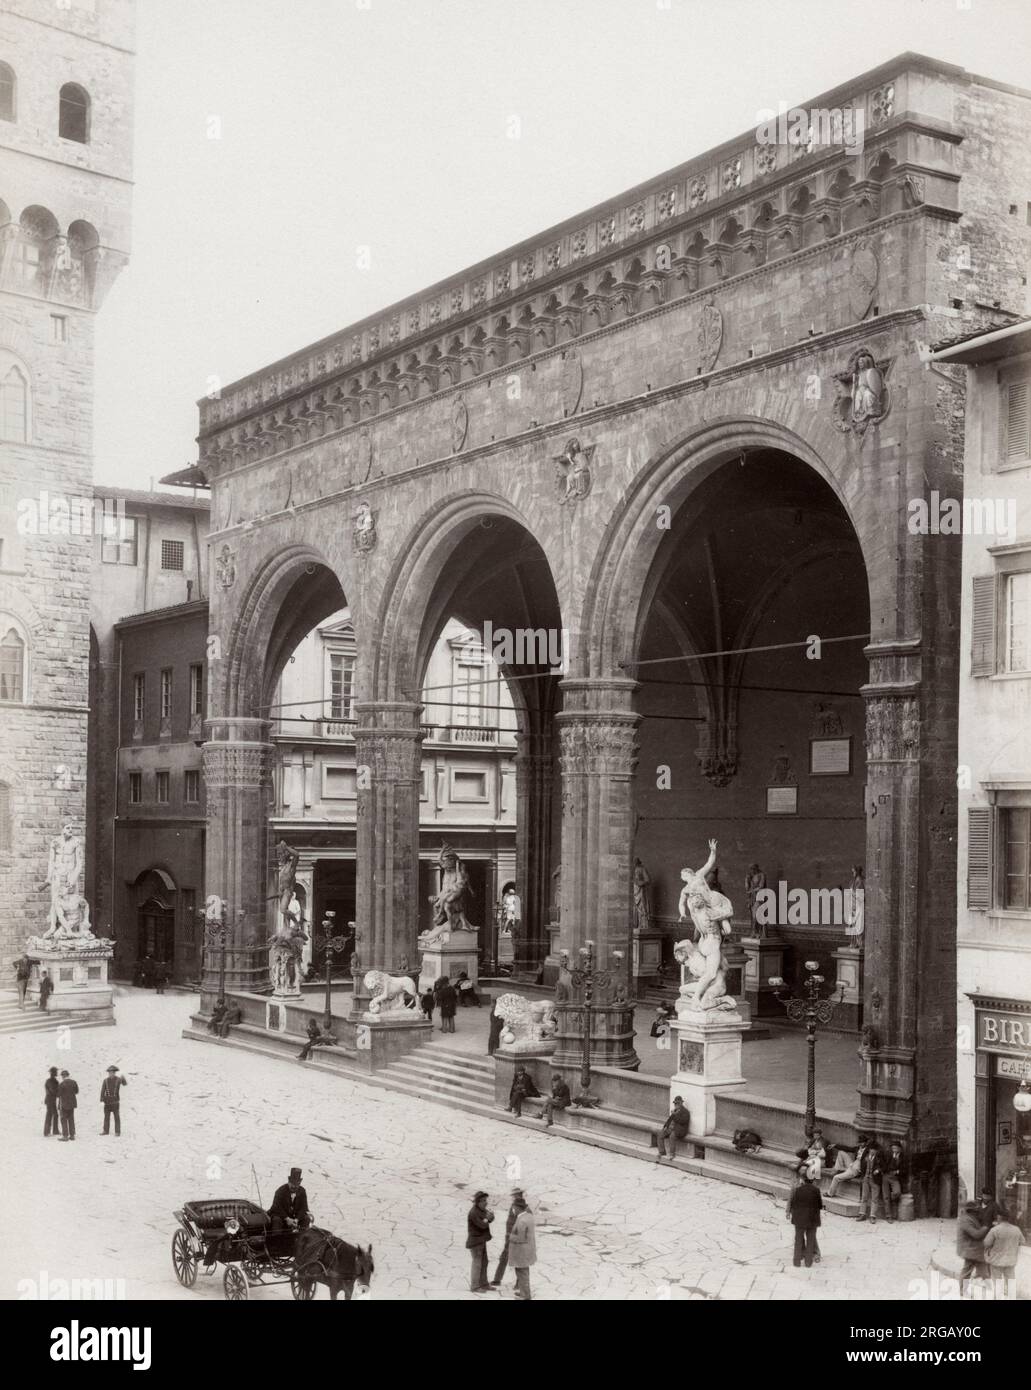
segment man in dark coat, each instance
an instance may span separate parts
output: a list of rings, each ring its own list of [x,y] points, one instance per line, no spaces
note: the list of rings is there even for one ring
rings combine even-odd
[[[504,1029],[504,1020],[497,1015],[492,1002],[489,1023],[489,1029],[487,1049],[488,1055],[494,1055],[500,1043],[501,1034]]]
[[[799,1267],[804,1256],[806,1268],[812,1267],[816,1249],[816,1233],[821,1223],[822,1198],[819,1190],[808,1176],[803,1168],[800,1172],[801,1180],[789,1199],[788,1219],[795,1228],[793,1263],[795,1267]]]
[[[960,1296],[965,1297],[967,1283],[972,1276],[978,1279],[986,1278],[988,1271],[984,1249],[984,1241],[990,1229],[984,1222],[979,1205],[976,1201],[968,1201],[960,1212],[957,1220],[956,1251],[964,1262],[960,1275]]]
[[[505,1243],[493,1278],[490,1282],[492,1287],[499,1287],[502,1282],[508,1265],[509,1253],[509,1241],[516,1219],[523,1208],[520,1204],[525,1201],[525,1195],[522,1189],[517,1188],[512,1190],[510,1207],[506,1221],[506,1228]]]
[[[75,1111],[77,1104],[78,1085],[70,1076],[68,1070],[62,1070],[58,1091],[58,1101],[62,1133],[61,1142],[75,1140]]]
[[[298,1168],[291,1168],[287,1183],[279,1187],[275,1192],[272,1205],[269,1210],[273,1231],[306,1229],[311,1223],[306,1191],[301,1184],[302,1170]]]
[[[551,1094],[545,1102],[543,1112],[546,1127],[551,1127],[553,1123],[553,1114],[556,1109],[563,1110],[569,1107],[571,1103],[571,1096],[570,1089],[558,1072],[552,1075],[552,1085]]]
[[[112,1065],[107,1068],[107,1075],[101,1086],[100,1100],[104,1108],[104,1113],[102,1135],[108,1135],[110,1131],[110,1122],[113,1116],[116,1137],[120,1137],[120,1089],[128,1083],[120,1074],[116,1066]]]
[[[540,1094],[533,1080],[523,1065],[518,1065],[515,1070],[511,1087],[508,1110],[517,1116],[521,1116],[522,1101],[528,1097],[538,1097]]]
[[[40,975],[39,998],[39,1008],[41,1011],[48,1012],[48,1003],[50,995],[53,993],[54,987],[53,980],[49,974],[45,969],[41,969]]]
[[[488,1194],[479,1190],[474,1196],[473,1204],[467,1215],[467,1233],[466,1248],[470,1251],[471,1261],[470,1287],[472,1292],[489,1291],[487,1245],[491,1238],[490,1225],[494,1219],[494,1214],[487,1206]]]
[[[26,993],[31,973],[31,962],[27,956],[23,955],[14,962],[19,1009],[24,1011],[25,1005]]]
[[[441,1017],[441,1032],[455,1033],[455,1016],[457,1004],[457,992],[449,980],[445,979],[437,993],[437,1000]]]
[[[58,1094],[59,1090],[58,1071],[57,1067],[51,1067],[45,1083],[45,1114],[44,1137],[59,1136]]]
[[[671,1161],[675,1159],[678,1142],[685,1140],[688,1136],[690,1124],[690,1116],[681,1096],[674,1097],[673,1108],[657,1137],[658,1141],[658,1154],[655,1162],[661,1162],[666,1155]]]

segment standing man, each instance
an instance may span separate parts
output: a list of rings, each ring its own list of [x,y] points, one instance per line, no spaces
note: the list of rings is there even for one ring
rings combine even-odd
[[[522,1189],[513,1189],[511,1193],[512,1203],[510,1207],[506,1221],[506,1228],[505,1243],[493,1278],[490,1282],[492,1287],[499,1287],[503,1280],[509,1261],[510,1239],[513,1227],[520,1210],[516,1202],[524,1196]]]
[[[666,1155],[672,1161],[676,1156],[677,1142],[686,1139],[689,1131],[690,1117],[682,1097],[678,1096],[674,1098],[672,1110],[658,1135],[658,1154],[655,1162],[661,1162]]]
[[[812,1266],[816,1251],[816,1233],[821,1223],[822,1198],[819,1190],[810,1179],[805,1168],[800,1168],[800,1182],[790,1196],[788,1207],[788,1219],[795,1228],[793,1263],[794,1267],[800,1267],[803,1257],[807,1268]]]
[[[871,1224],[875,1224],[881,1205],[881,1192],[883,1177],[881,1152],[876,1143],[870,1142],[862,1152],[860,1162],[861,1193],[860,1198],[860,1210],[856,1221],[864,1221],[869,1217]]]
[[[455,1033],[455,1016],[457,1004],[457,992],[449,979],[445,979],[437,994],[437,1001],[441,1017],[441,1032]]]
[[[1005,1208],[1000,1206],[993,1225],[984,1240],[984,1251],[989,1273],[994,1283],[996,1298],[1009,1297],[1011,1281],[1015,1281],[1016,1265],[1023,1239],[1022,1231],[1010,1219]],[[996,1281],[1001,1282],[1001,1290]]]
[[[54,988],[53,982],[47,970],[41,968],[40,975],[39,1000],[39,1009],[44,1012],[48,1012],[48,1002]]]
[[[44,1137],[59,1136],[58,1096],[59,1092],[58,1069],[52,1066],[45,1082],[45,1114]]]
[[[494,1219],[494,1213],[487,1207],[488,1193],[479,1190],[474,1196],[473,1203],[467,1215],[467,1234],[466,1247],[470,1252],[471,1261],[470,1288],[472,1292],[490,1291],[491,1287],[487,1277],[488,1273],[487,1243],[491,1238],[490,1225]]]
[[[515,1271],[516,1279],[515,1297],[520,1300],[531,1301],[531,1294],[529,1276],[530,1267],[536,1263],[535,1222],[524,1196],[521,1192],[516,1198],[514,1203],[517,1213],[508,1242],[509,1258]]]
[[[899,1141],[893,1141],[889,1154],[882,1164],[882,1198],[888,1222],[893,1223],[897,1216],[899,1202],[907,1177],[907,1167],[903,1147]]]
[[[964,1261],[959,1280],[961,1297],[965,1297],[965,1286],[972,1276],[979,1279],[987,1276],[987,1267],[985,1259],[984,1241],[990,1230],[982,1221],[979,1205],[976,1201],[968,1201],[959,1215],[957,1225],[956,1252]]]
[[[307,1229],[311,1224],[311,1217],[308,1207],[306,1189],[301,1185],[302,1171],[299,1167],[290,1168],[288,1182],[276,1190],[269,1213],[272,1231]]]
[[[31,961],[24,954],[14,962],[19,1009],[23,1011],[25,1007],[26,993],[31,973]]]
[[[569,1086],[564,1081],[560,1073],[555,1073],[552,1077],[552,1087],[551,1094],[545,1101],[543,1109],[543,1116],[546,1127],[551,1127],[553,1123],[553,1114],[555,1110],[563,1110],[569,1107],[571,1103],[571,1095]]]
[[[114,1117],[115,1137],[120,1137],[120,1089],[127,1084],[126,1079],[120,1075],[117,1067],[112,1065],[107,1068],[107,1075],[101,1086],[100,1100],[104,1108],[103,1128],[101,1132],[105,1136],[109,1134],[111,1117]]]
[[[58,1098],[61,1127],[62,1132],[60,1137],[62,1142],[75,1141],[75,1111],[77,1104],[78,1085],[70,1076],[68,1070],[62,1070],[58,1091]]]

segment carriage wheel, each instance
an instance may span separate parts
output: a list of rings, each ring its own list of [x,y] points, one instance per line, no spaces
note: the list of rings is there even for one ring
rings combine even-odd
[[[300,1272],[295,1269],[291,1274],[290,1281],[293,1298],[298,1301],[310,1301],[315,1297],[317,1286],[315,1277],[306,1277],[305,1272]]]
[[[245,1301],[249,1299],[249,1291],[250,1287],[247,1275],[239,1265],[228,1265],[225,1271],[223,1283],[225,1296],[228,1301]]]
[[[198,1260],[186,1231],[180,1228],[173,1235],[171,1248],[173,1265],[177,1278],[181,1285],[188,1288],[193,1286],[197,1278]]]

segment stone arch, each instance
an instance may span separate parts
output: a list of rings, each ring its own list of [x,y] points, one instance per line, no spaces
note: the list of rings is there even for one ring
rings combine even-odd
[[[397,549],[397,557],[387,577],[374,629],[377,638],[370,674],[370,697],[377,700],[407,700],[416,688],[432,639],[424,630],[432,591],[463,537],[488,518],[498,517],[515,523],[531,536],[535,534],[532,520],[507,499],[471,490],[443,499],[423,514]],[[545,553],[557,600],[559,590],[551,560]]]
[[[642,619],[642,599],[656,553],[667,532],[656,525],[657,507],[668,506],[673,515],[699,483],[734,456],[750,449],[775,449],[795,456],[812,468],[834,493],[856,533],[866,562],[867,552],[864,537],[838,479],[823,458],[807,441],[783,425],[762,418],[730,418],[704,425],[655,458],[628,491],[625,508],[614,517],[601,544],[588,586],[579,656],[583,668],[593,676],[617,676],[636,651]]]
[[[263,718],[280,672],[301,626],[306,630],[345,603],[344,586],[327,557],[309,545],[294,544],[277,551],[254,571],[226,640],[225,669],[221,715],[225,718]],[[298,585],[313,578],[301,615],[293,619],[286,611]]]

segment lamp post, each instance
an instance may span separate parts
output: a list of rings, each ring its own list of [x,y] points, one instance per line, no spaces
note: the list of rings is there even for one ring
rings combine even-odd
[[[326,1032],[332,1032],[331,985],[332,962],[334,954],[342,952],[348,944],[348,938],[334,933],[336,911],[326,911],[321,925],[323,933],[320,942],[325,951],[325,1001],[323,1027]]]
[[[580,1082],[580,1093],[572,1100],[574,1105],[585,1108],[597,1108],[601,1101],[590,1093],[591,1069],[591,1043],[595,988],[608,989],[613,986],[613,975],[611,971],[595,967],[594,942],[588,939],[579,950],[580,965],[571,971],[571,982],[575,990],[583,990],[582,1009],[583,1026],[582,1059]],[[612,954],[617,961],[622,961],[623,953],[617,951]]]
[[[808,973],[803,988],[805,993],[800,997],[789,996],[786,992],[784,978],[777,976],[769,977],[769,982],[792,1022],[804,1022],[806,1027],[807,1055],[807,1090],[804,1129],[806,1139],[811,1140],[816,1124],[815,1095],[815,1057],[817,1030],[819,1024],[828,1024],[835,1013],[836,1002],[819,994],[826,977],[819,973],[819,962],[810,960],[805,962],[805,969]]]

